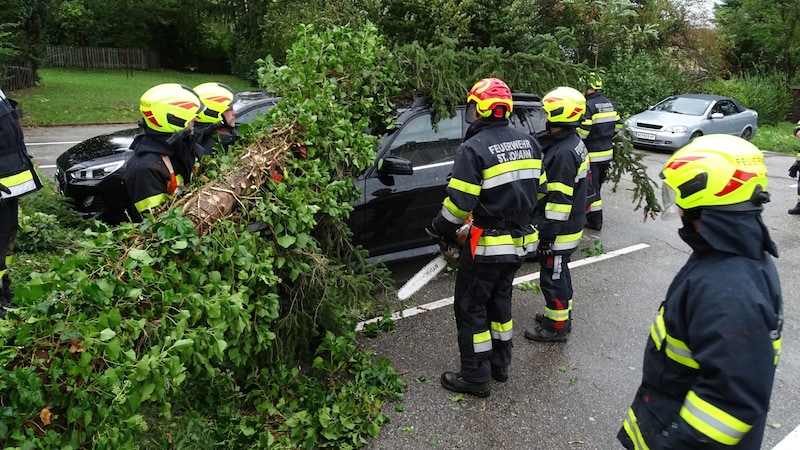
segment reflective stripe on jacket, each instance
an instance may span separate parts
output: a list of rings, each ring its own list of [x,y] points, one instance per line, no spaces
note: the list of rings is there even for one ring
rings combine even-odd
[[[443,202],[440,215],[455,227],[460,226],[470,215],[474,217],[471,242],[474,238],[473,255],[477,261],[484,258],[491,258],[496,261],[517,261],[535,248],[537,240],[531,221],[537,200],[537,194],[542,165],[541,147],[535,138],[509,127],[506,119],[489,118],[476,121],[468,128],[466,140],[457,148],[452,173],[447,188],[447,196]]]
[[[539,232],[539,240],[551,243],[553,251],[572,251],[577,247],[581,238],[585,222],[588,182],[587,176],[589,163],[586,147],[573,128],[566,128],[554,133],[549,133],[539,136],[543,149],[543,173],[540,183],[541,195],[534,222]]]
[[[589,156],[592,163],[608,162],[613,159],[613,137],[623,128],[623,122],[617,110],[615,103],[605,97],[601,93],[596,91],[586,96],[587,108],[580,126],[577,130],[584,142],[589,152]]]
[[[127,161],[125,175],[125,183],[131,201],[137,211],[142,212],[160,205],[167,201],[172,193],[185,182],[190,179],[191,172],[182,159],[174,157],[175,147],[182,149],[182,145],[169,146],[162,137],[144,134],[136,137],[131,145],[134,155]],[[169,161],[172,167],[167,167],[165,161]]]
[[[775,250],[758,211],[732,213],[707,210],[702,211],[700,234],[681,230],[681,237],[695,250],[673,281],[651,327],[644,358],[642,382],[618,436],[628,449],[760,449],[768,410],[775,371],[781,353],[782,299],[778,275],[771,256]]]
[[[0,183],[10,191],[10,193],[0,191],[0,197],[7,198],[16,197],[36,191],[43,187],[25,146],[23,133],[16,108],[17,103],[11,99],[6,97],[2,90],[0,90]]]

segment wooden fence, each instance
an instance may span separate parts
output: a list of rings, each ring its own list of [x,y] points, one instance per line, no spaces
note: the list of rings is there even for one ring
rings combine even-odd
[[[8,92],[20,89],[32,87],[36,80],[35,80],[32,61],[28,60],[23,62],[19,62],[5,66],[0,66],[0,86],[4,91]]]
[[[95,47],[46,46],[46,65],[56,67],[71,67],[93,69],[151,70],[160,68],[158,53],[139,49]]]

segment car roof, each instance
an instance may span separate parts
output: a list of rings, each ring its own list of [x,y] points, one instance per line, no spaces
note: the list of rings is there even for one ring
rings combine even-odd
[[[280,99],[280,98],[268,92],[259,90],[250,90],[246,91],[239,91],[235,94],[237,98],[232,107],[237,110],[250,104],[265,101],[269,101],[272,103],[277,103]]]
[[[410,106],[403,108],[398,108],[396,120],[398,124],[404,123],[409,117],[421,111],[428,110],[432,105],[433,99],[429,96],[423,96],[415,99]],[[519,93],[513,92],[512,97],[515,106],[534,108],[542,106],[541,96],[537,94],[527,93]],[[464,103],[459,103],[456,107],[464,107]]]
[[[683,94],[676,95],[672,97],[683,97],[700,99],[717,101],[720,100],[734,100],[730,97],[711,94],[686,93],[685,93]]]

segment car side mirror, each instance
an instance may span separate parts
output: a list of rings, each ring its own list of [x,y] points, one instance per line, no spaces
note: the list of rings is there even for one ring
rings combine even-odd
[[[720,119],[724,117],[725,116],[721,113],[719,112],[715,112],[711,114],[711,119]]]
[[[388,157],[378,160],[378,173],[382,175],[413,175],[413,164],[407,159],[396,156],[386,156]]]

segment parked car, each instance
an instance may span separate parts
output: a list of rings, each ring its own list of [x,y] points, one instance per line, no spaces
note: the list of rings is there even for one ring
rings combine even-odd
[[[682,94],[666,98],[645,111],[631,116],[626,122],[626,126],[631,132],[634,147],[674,151],[680,148],[698,136],[710,134],[726,134],[741,137],[748,140],[754,136],[758,128],[757,124],[758,114],[755,110],[746,108],[734,98],[707,94]]]
[[[375,163],[356,178],[355,183],[361,192],[361,198],[355,203],[348,223],[354,233],[354,243],[368,249],[371,260],[393,261],[434,253],[439,245],[424,231],[441,207],[457,147],[462,141],[468,126],[464,118],[465,106],[457,107],[455,116],[443,119],[433,126],[429,99],[421,98],[410,107],[398,112],[396,119],[397,126],[382,136]],[[56,180],[63,194],[74,199],[76,210],[84,216],[94,216],[106,221],[123,220],[125,211],[119,207],[129,204],[123,176],[125,163],[132,153],[128,147],[139,130],[133,129],[91,138],[69,149],[57,159]],[[532,94],[514,94],[514,110],[510,121],[512,126],[531,134],[544,131],[545,117],[540,97]],[[265,113],[277,100],[273,98],[261,103],[252,102],[248,106]],[[237,109],[237,124],[248,118]]]

